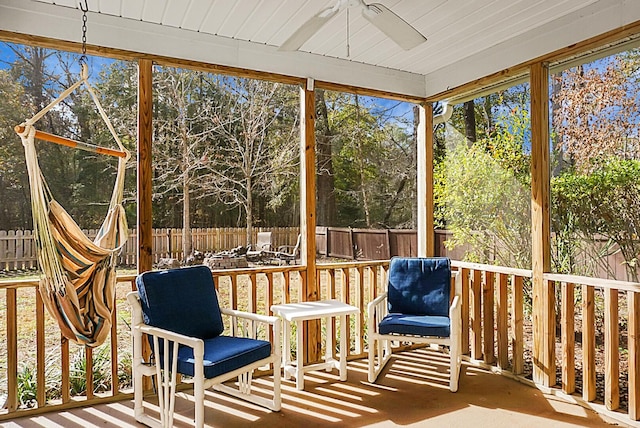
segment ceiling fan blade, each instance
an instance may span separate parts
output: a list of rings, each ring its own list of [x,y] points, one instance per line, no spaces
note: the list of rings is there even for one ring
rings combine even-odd
[[[378,3],[374,3],[367,5],[363,5],[362,16],[373,24],[396,43],[405,50],[409,50],[419,45],[427,40],[424,36],[413,27],[385,6]]]
[[[280,46],[278,50],[283,51],[294,51],[298,49],[310,38],[339,11],[339,7],[330,7],[320,11],[301,26]]]

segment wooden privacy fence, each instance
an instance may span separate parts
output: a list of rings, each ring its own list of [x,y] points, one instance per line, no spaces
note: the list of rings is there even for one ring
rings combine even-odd
[[[354,260],[388,260],[394,256],[417,257],[417,231],[412,229],[360,229],[329,227],[316,227],[316,245],[317,253],[328,257],[343,258]],[[461,247],[450,250],[445,247],[444,243],[451,234],[448,230],[435,230],[435,256],[444,256],[454,259],[464,259],[465,248]]]
[[[9,270],[32,269],[37,267],[37,259],[33,232],[29,230],[5,231],[0,230],[0,270]],[[246,228],[193,228],[191,232],[192,236],[192,249],[204,252],[217,252],[232,249],[246,244]],[[183,259],[182,245],[183,239],[182,229],[175,228],[153,229],[153,259],[156,264],[161,258],[170,258]],[[275,247],[282,245],[295,245],[300,230],[296,227],[284,227],[280,228],[253,228],[253,242],[257,241],[257,232],[268,231],[272,232],[272,239]],[[136,229],[130,229],[128,239],[119,256],[118,265],[135,265],[137,254],[137,233]],[[97,235],[97,229],[83,230],[91,240]]]

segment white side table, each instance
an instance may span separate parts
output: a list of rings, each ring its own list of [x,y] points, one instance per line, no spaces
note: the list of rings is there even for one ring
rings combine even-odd
[[[348,327],[346,317],[360,312],[358,308],[336,300],[322,300],[324,301],[305,302],[275,305],[271,306],[272,312],[285,320],[283,331],[283,350],[282,355],[285,380],[292,376],[296,378],[296,386],[298,390],[303,390],[304,386],[303,376],[306,371],[338,368],[341,382],[347,380],[346,360],[347,338],[346,330]],[[321,319],[326,318],[326,350],[324,362],[303,366],[303,321]],[[331,346],[333,335],[331,317],[340,317],[340,357],[338,362],[333,358]],[[292,365],[290,343],[291,326],[294,321],[297,327],[296,332],[296,365]]]

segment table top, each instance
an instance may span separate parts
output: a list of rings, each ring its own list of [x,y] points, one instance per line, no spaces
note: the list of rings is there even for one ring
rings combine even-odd
[[[270,307],[273,313],[282,317],[288,321],[296,321],[316,319],[325,317],[355,314],[360,313],[357,307],[349,305],[338,300],[324,300],[318,301],[294,303],[274,305]]]

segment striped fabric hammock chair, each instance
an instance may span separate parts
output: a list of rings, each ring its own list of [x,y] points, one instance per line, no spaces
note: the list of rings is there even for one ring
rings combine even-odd
[[[125,167],[130,154],[123,146],[89,82],[87,68],[83,62],[80,80],[66,90],[55,100],[34,116],[16,127],[16,131],[21,138],[24,147],[29,179],[34,231],[39,265],[42,273],[39,286],[39,290],[48,311],[56,319],[64,337],[90,347],[100,346],[111,330],[116,281],[115,266],[117,255],[127,239],[127,228],[125,212],[121,204],[123,194]],[[35,138],[102,154],[113,155],[119,158],[116,181],[106,217],[94,240],[90,240],[66,211],[53,198],[40,169],[34,144]],[[35,128],[36,122],[71,93],[84,84],[120,150],[108,149],[42,132]]]

